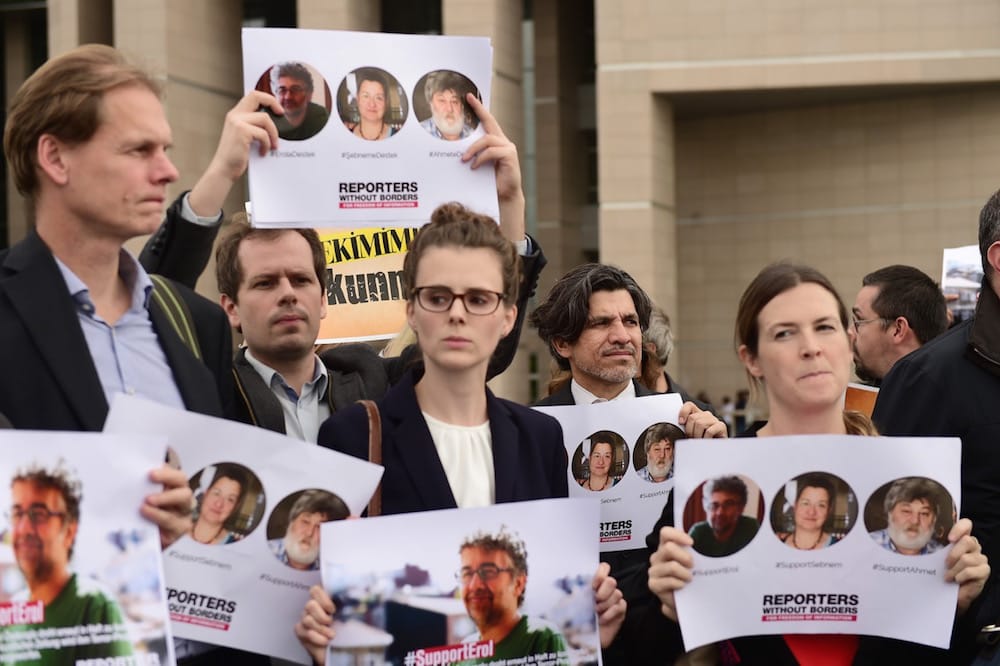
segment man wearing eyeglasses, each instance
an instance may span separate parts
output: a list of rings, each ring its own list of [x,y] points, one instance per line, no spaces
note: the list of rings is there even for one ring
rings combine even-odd
[[[565,639],[555,627],[521,614],[519,610],[523,602],[528,575],[526,547],[519,537],[502,528],[497,534],[480,532],[465,540],[460,547],[461,567],[456,575],[461,587],[461,594],[469,616],[477,626],[477,633],[466,638],[464,642],[492,642],[493,649],[492,658],[463,662],[463,664],[485,663],[499,660],[514,659],[547,654],[546,663],[562,666],[570,663]]]
[[[930,277],[914,267],[902,265],[891,265],[870,273],[864,277],[853,308],[853,332],[852,336],[856,373],[862,381],[877,385],[897,361],[944,332],[948,327],[946,303],[940,288]]]
[[[759,529],[759,524],[756,519],[743,515],[747,502],[747,487],[743,480],[736,476],[725,476],[707,480],[703,487],[703,504],[708,518],[690,527],[689,534],[694,541],[693,547],[697,552],[710,557],[723,557],[737,552],[751,541]]]
[[[314,82],[311,74],[304,64],[296,62],[287,62],[276,66],[278,86],[274,92],[284,111],[283,116],[274,116],[275,124],[280,138],[295,141],[309,139],[318,133],[327,124],[329,113],[325,107],[312,101],[314,90]]]
[[[26,597],[17,601],[41,602],[44,606],[44,620],[40,623],[7,628],[14,631],[40,630],[49,627],[69,627],[106,626],[117,627],[114,633],[115,640],[87,645],[67,646],[41,650],[41,663],[75,663],[79,659],[132,655],[131,646],[124,631],[122,613],[116,602],[91,581],[77,576],[69,567],[80,519],[81,485],[66,469],[47,470],[39,466],[17,473],[11,484],[10,530],[15,558],[28,587]]]

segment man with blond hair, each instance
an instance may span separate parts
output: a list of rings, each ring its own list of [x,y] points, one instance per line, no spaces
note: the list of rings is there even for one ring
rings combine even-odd
[[[176,283],[171,290],[191,317],[199,354],[181,338],[167,309],[155,299],[152,280],[124,246],[125,241],[155,231],[163,219],[168,187],[179,175],[167,154],[173,139],[160,98],[160,83],[109,46],[90,44],[51,59],[28,78],[12,98],[4,130],[4,150],[17,190],[30,200],[34,226],[25,239],[0,254],[0,411],[18,429],[101,430],[112,398],[118,393],[135,394],[169,406],[222,417],[225,401],[232,400],[230,331],[225,317],[216,305]],[[229,114],[217,157],[182,206],[199,212],[205,199],[225,189],[235,171],[240,170],[239,152],[253,140],[276,143],[259,123],[257,107],[268,102],[281,111],[272,97],[258,93]],[[190,529],[191,492],[184,473],[164,466],[150,473],[150,479],[166,488],[146,498],[141,513],[158,526],[164,548]]]

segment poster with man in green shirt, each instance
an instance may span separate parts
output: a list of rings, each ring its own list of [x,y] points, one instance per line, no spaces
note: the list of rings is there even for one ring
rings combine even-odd
[[[0,589],[0,659],[5,664],[27,664],[47,666],[101,663],[108,657],[128,657],[127,663],[140,665],[166,663],[167,650],[149,649],[165,642],[161,624],[160,641],[129,626],[118,598],[147,601],[143,588],[160,569],[153,550],[153,563],[140,561],[150,553],[142,546],[144,530],[156,541],[156,529],[128,528],[128,518],[101,534],[103,543],[94,540],[101,533],[90,530],[80,535],[84,521],[84,486],[94,495],[103,494],[104,486],[114,490],[114,483],[82,482],[76,468],[60,455],[44,460],[24,438],[43,437],[59,439],[63,434],[17,433],[23,450],[32,451],[32,459],[8,468],[6,459],[1,471],[10,482],[5,485],[7,522],[0,533],[0,574],[4,574],[5,584]],[[74,567],[74,556],[81,549],[88,552],[83,570]],[[5,432],[0,439],[0,456],[7,458],[4,444],[14,436]],[[98,572],[118,569],[120,577],[94,576],[95,563]],[[101,471],[97,465],[88,465],[93,472]],[[141,479],[142,472],[136,471],[133,480]]]

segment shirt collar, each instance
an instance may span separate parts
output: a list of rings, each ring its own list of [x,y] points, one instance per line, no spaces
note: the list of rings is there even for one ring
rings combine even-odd
[[[123,281],[131,293],[131,300],[130,311],[138,311],[142,309],[148,309],[148,304],[153,285],[149,276],[133,255],[124,248],[120,248],[119,256],[118,275]],[[94,314],[95,308],[87,285],[63,262],[57,256],[52,255],[63,277],[70,295],[81,309],[88,315]]]
[[[251,352],[249,348],[245,349],[245,357],[248,362],[272,389],[276,384],[287,388],[287,383],[282,375],[256,358]],[[324,394],[328,380],[328,372],[326,367],[317,356],[313,353],[314,363],[314,371],[311,380],[307,382],[307,386],[316,385],[316,389],[320,394]]]
[[[575,379],[572,378],[570,388],[575,404],[579,405],[590,404],[597,402],[604,402],[635,398],[636,397],[635,384],[630,380],[620,393],[609,400],[597,397],[579,384]]]

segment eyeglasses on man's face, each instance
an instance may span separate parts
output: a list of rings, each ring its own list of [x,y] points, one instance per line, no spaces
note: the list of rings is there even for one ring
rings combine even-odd
[[[14,507],[7,512],[7,516],[10,521],[11,525],[17,524],[26,516],[33,527],[45,524],[54,517],[65,518],[67,512],[58,512],[52,511],[43,505],[32,505],[26,510],[20,507]]]
[[[852,324],[856,332],[859,332],[861,327],[863,325],[877,321],[885,321],[886,318],[877,316],[872,318],[866,319],[860,319],[856,317],[852,318]]]
[[[467,585],[471,583],[474,576],[478,575],[481,581],[488,582],[495,580],[501,573],[513,573],[514,568],[502,568],[490,563],[482,565],[476,569],[465,567],[456,572],[455,576],[462,584]]]
[[[440,313],[449,311],[456,299],[461,300],[467,313],[474,315],[489,315],[495,313],[504,297],[501,293],[482,289],[471,289],[463,293],[456,293],[444,286],[424,286],[413,289],[418,304],[424,309],[430,312]]]

